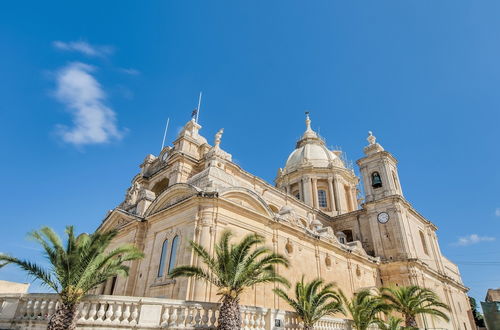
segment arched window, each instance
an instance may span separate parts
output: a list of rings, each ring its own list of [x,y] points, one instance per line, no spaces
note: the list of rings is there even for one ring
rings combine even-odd
[[[162,249],[160,258],[160,262],[158,270],[158,277],[162,277],[164,271],[168,248],[168,239],[167,239],[163,242]]]
[[[326,191],[324,190],[318,190],[318,201],[319,207],[324,208],[328,207],[327,206],[327,198]]]
[[[170,258],[169,263],[168,273],[170,274],[170,272],[175,268],[177,250],[179,238],[178,236],[175,236],[172,242]]]
[[[382,181],[379,173],[377,172],[373,172],[371,176],[372,182],[372,186],[373,188],[377,188],[382,187]]]

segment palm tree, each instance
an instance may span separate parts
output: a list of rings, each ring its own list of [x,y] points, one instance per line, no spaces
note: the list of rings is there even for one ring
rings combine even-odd
[[[127,276],[129,267],[124,264],[125,262],[142,258],[143,254],[132,245],[123,245],[105,253],[111,241],[117,234],[116,230],[104,232],[96,232],[92,234],[81,234],[76,237],[72,226],[66,227],[67,241],[64,246],[60,237],[49,227],[43,227],[38,231],[30,233],[31,237],[41,245],[51,266],[48,270],[35,263],[27,260],[23,260],[0,253],[0,263],[11,263],[17,265],[35,279],[39,280],[60,295],[61,300],[55,312],[50,318],[47,330],[76,329],[76,312],[79,301],[91,290],[108,279],[118,275]]]
[[[277,288],[273,290],[276,294],[287,302],[296,312],[303,322],[305,330],[310,330],[314,329],[314,324],[322,317],[344,311],[342,305],[339,294],[332,290],[335,284],[331,283],[324,284],[323,280],[318,278],[308,283],[304,283],[304,277],[303,275],[301,281],[296,283],[295,288],[295,299],[288,296],[284,290]]]
[[[449,306],[441,302],[436,294],[432,290],[413,285],[405,287],[385,287],[381,289],[381,297],[385,300],[392,306],[394,310],[402,314],[404,318],[406,327],[417,327],[416,315],[421,314],[427,314],[436,316],[442,318],[447,321],[449,321],[449,317],[440,309],[449,310]]]
[[[366,330],[371,325],[379,324],[383,321],[379,317],[380,313],[387,314],[392,308],[377,295],[372,294],[371,290],[365,289],[355,294],[351,300],[347,299],[340,289],[339,292],[341,298],[347,310],[352,318],[355,329],[360,330]]]
[[[247,288],[260,283],[281,283],[289,287],[288,281],[276,273],[274,265],[283,265],[288,268],[289,262],[284,256],[274,253],[268,248],[262,245],[265,240],[261,235],[251,234],[244,237],[239,243],[233,244],[229,242],[232,236],[231,231],[224,231],[219,241],[215,246],[215,255],[211,256],[205,248],[199,244],[191,241],[190,244],[194,252],[199,256],[205,267],[187,266],[181,266],[172,270],[170,274],[172,278],[181,277],[191,277],[204,280],[219,288],[217,294],[221,296],[222,303],[219,313],[218,330],[231,330],[240,329],[241,323],[241,317],[239,303],[239,298],[242,293]]]
[[[386,322],[383,322],[383,321],[377,324],[380,330],[402,330],[406,328],[401,325],[403,321],[401,318],[390,316]]]

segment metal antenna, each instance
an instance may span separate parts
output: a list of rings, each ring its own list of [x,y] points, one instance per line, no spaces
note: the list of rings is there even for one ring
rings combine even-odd
[[[165,129],[163,138],[162,145],[160,152],[163,150],[165,142],[166,136],[168,130],[169,122],[169,117],[167,120]]]
[[[202,92],[200,91],[199,97],[197,110],[196,115],[196,123],[198,123],[199,114],[201,106]]]

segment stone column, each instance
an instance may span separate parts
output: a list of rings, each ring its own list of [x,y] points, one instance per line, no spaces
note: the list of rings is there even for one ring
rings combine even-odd
[[[312,189],[311,184],[311,178],[306,176],[306,177],[303,178],[303,195],[304,193],[303,199],[304,203],[305,203],[310,206],[313,206],[313,202],[311,194]]]
[[[335,202],[333,183],[333,177],[328,177],[328,188],[329,192],[330,208],[332,212],[336,212],[337,211],[336,200]]]
[[[354,211],[358,209],[358,203],[357,198],[356,187],[354,186],[355,187],[351,187],[351,192],[353,197],[352,198],[352,204],[353,210],[351,211]]]
[[[334,184],[335,194],[335,202],[337,206],[338,215],[339,214],[344,213],[344,208],[342,204],[340,196],[341,196],[342,191],[340,182],[340,178],[337,174],[336,176],[335,174],[333,184]]]
[[[315,208],[319,209],[318,195],[317,182],[317,178],[313,178],[312,181],[312,196],[313,204]]]

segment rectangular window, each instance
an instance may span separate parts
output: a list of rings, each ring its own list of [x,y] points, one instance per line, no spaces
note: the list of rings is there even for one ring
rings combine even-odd
[[[318,190],[318,201],[319,207],[324,208],[328,207],[327,206],[327,200],[326,191],[324,190]]]

